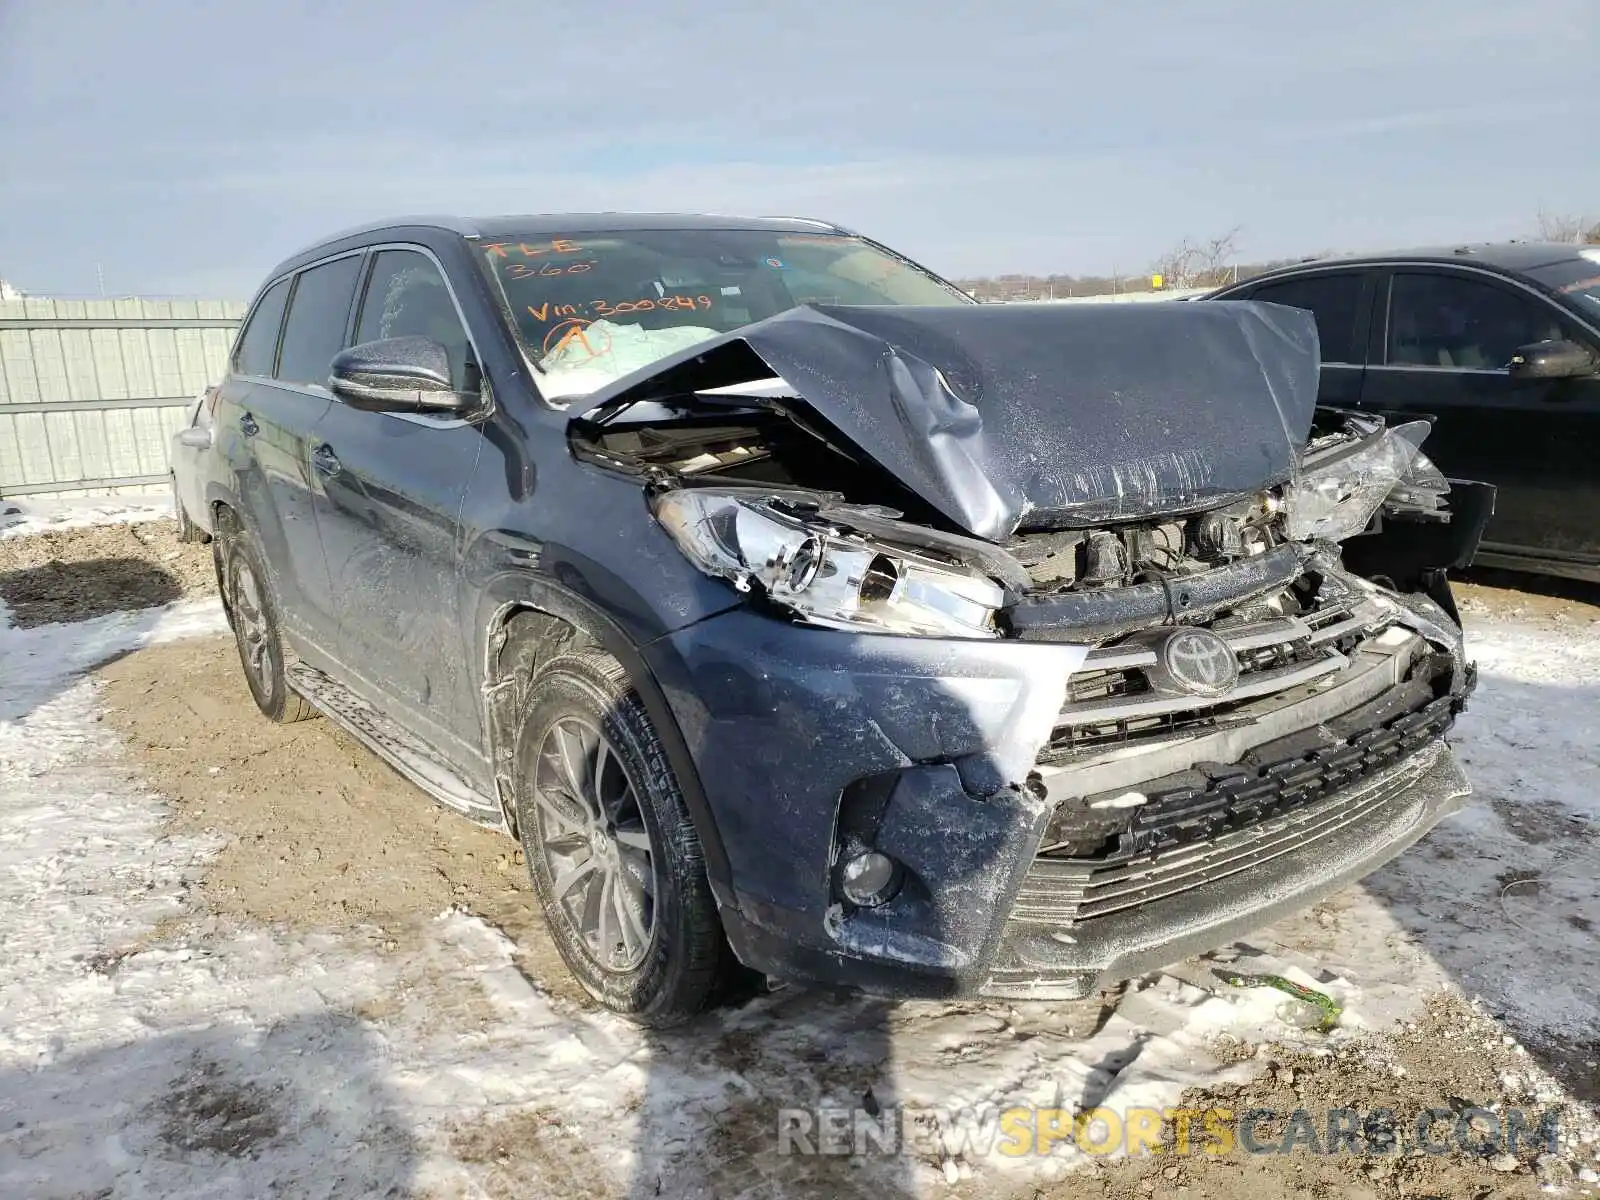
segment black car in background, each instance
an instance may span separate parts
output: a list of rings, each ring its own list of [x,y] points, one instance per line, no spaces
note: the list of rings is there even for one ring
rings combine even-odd
[[[1321,402],[1386,415],[1391,421],[1431,419],[1428,453],[1446,475],[1485,481],[1496,486],[1495,511],[1477,555],[1476,562],[1600,582],[1600,247],[1537,243],[1505,243],[1405,251],[1304,262],[1210,293],[1205,300],[1257,300],[1307,309],[1314,313],[1322,345]]]
[[[1309,314],[1270,305],[979,306],[933,274],[866,238],[817,221],[608,214],[393,222],[337,236],[283,261],[255,297],[219,392],[207,492],[221,592],[256,704],[278,722],[326,713],[441,803],[519,838],[555,945],[591,995],[642,1022],[666,1025],[703,1007],[736,961],[773,977],[849,984],[892,995],[1066,998],[1219,943],[1362,875],[1419,837],[1469,790],[1444,737],[1473,683],[1443,568],[1471,554],[1476,527],[1452,514],[1486,489],[1446,483],[1419,450],[1421,428],[1316,411],[1317,341]],[[1359,570],[1340,559],[1344,539],[1362,543]]]

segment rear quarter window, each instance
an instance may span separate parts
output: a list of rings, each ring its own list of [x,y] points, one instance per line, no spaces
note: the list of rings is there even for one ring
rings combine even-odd
[[[280,330],[288,292],[289,280],[284,279],[268,288],[252,312],[245,327],[238,340],[233,357],[233,368],[236,373],[246,375],[271,376],[274,368]]]

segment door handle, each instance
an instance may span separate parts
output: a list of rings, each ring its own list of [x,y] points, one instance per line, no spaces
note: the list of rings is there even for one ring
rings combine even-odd
[[[258,424],[250,413],[246,412],[241,417],[239,421],[239,427],[244,436],[249,437],[253,437],[258,433],[260,428]]]
[[[320,474],[326,476],[332,476],[338,474],[342,469],[342,464],[330,446],[325,443],[316,447],[311,456],[313,468]]]

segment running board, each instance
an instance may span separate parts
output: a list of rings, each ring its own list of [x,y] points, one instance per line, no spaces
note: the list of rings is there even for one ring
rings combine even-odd
[[[333,677],[304,663],[291,663],[285,672],[288,683],[296,692],[435,800],[479,823],[504,831],[505,823],[499,805],[466,782],[454,770],[442,764],[426,744]]]

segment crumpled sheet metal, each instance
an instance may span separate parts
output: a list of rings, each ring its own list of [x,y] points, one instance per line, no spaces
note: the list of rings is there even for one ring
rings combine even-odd
[[[1247,302],[1123,306],[985,305],[938,307],[807,306],[791,310],[686,351],[596,394],[591,419],[635,401],[659,400],[777,375],[816,414],[964,531],[998,542],[1022,527],[1080,525],[1201,509],[1291,478],[1311,424],[1318,384],[1318,344],[1313,318],[1304,311]],[[793,407],[795,400],[773,399],[775,407]]]

